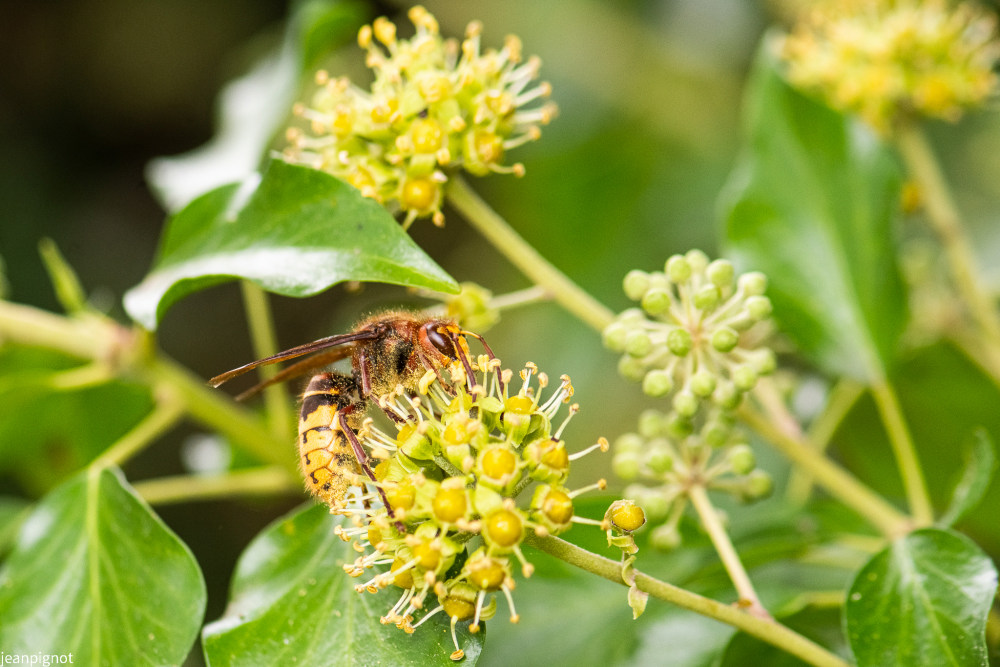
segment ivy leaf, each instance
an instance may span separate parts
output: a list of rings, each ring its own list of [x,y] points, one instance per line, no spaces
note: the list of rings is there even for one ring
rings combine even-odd
[[[997,468],[997,462],[992,441],[984,430],[977,430],[974,435],[972,445],[966,453],[965,462],[962,474],[954,489],[951,502],[946,512],[940,517],[938,524],[943,527],[948,527],[953,525],[981,502],[989,487]]]
[[[222,282],[245,278],[269,291],[288,296],[311,296],[343,281],[375,281],[456,293],[458,284],[435,263],[410,238],[388,212],[354,188],[324,172],[275,160],[271,161],[259,184],[247,200],[239,184],[226,185],[197,198],[169,221],[152,272],[125,296],[125,307],[134,320],[153,330],[168,307],[188,294]]]
[[[102,470],[78,475],[46,496],[22,524],[17,543],[0,573],[0,645],[9,654],[72,654],[75,663],[95,666],[114,665],[156,666],[182,663],[195,641],[204,611],[206,592],[200,571],[190,551],[135,494],[116,471]]]
[[[906,297],[895,258],[893,225],[899,205],[900,174],[892,154],[864,127],[798,93],[782,80],[766,40],[753,77],[748,105],[748,144],[722,201],[729,254],[741,265],[767,273],[775,317],[803,352],[829,373],[867,381],[883,377],[895,356],[898,338],[904,328]]]
[[[148,165],[146,175],[153,191],[169,211],[177,211],[197,196],[217,187],[247,178],[257,170],[273,138],[282,128],[299,93],[300,82],[322,56],[330,50],[352,40],[363,20],[364,9],[358,3],[345,0],[307,0],[299,3],[286,28],[282,43],[259,60],[249,72],[227,84],[218,96],[216,133],[208,143],[182,155],[155,159]]]
[[[357,593],[353,588],[360,581],[347,576],[341,565],[354,560],[358,555],[333,532],[341,519],[331,515],[325,506],[314,505],[284,517],[265,529],[242,554],[234,575],[230,604],[224,617],[206,626],[202,642],[209,667],[252,665],[299,665],[303,667],[322,667],[328,665],[454,665],[449,656],[454,651],[448,619],[439,614],[417,628],[412,635],[379,622],[403,591],[392,587],[377,594]],[[470,636],[464,623],[458,625],[458,641],[465,654],[463,665],[475,665],[484,644],[484,632]],[[437,604],[432,594],[426,600],[431,609]]]
[[[860,667],[910,667],[914,665],[968,667],[987,664],[985,633],[986,620],[997,586],[997,572],[989,557],[967,538],[952,531],[931,528],[916,531],[898,540],[872,558],[859,572],[849,592],[844,612],[848,639]]]

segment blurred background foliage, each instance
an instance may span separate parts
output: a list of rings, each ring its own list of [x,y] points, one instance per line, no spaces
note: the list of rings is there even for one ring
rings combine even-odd
[[[541,3],[528,0],[424,2],[448,35],[460,35],[472,18],[484,23],[484,45],[497,46],[508,32],[521,36],[527,54],[539,54],[561,112],[542,137],[513,154],[528,170],[524,179],[498,175],[471,183],[529,242],[588,291],[616,311],[628,306],[619,282],[628,269],[659,270],[668,256],[697,246],[711,255],[718,253],[716,201],[739,150],[741,97],[749,64],[766,25],[776,19],[775,6],[724,0],[569,0]],[[143,177],[149,159],[194,150],[212,137],[216,96],[224,82],[242,74],[282,39],[282,22],[295,3],[266,0],[59,0],[6,6],[0,33],[0,247],[11,301],[59,310],[36,248],[40,238],[51,237],[78,273],[94,305],[124,320],[120,296],[143,278],[152,261],[165,214]],[[614,356],[602,350],[598,335],[550,303],[509,310],[486,338],[508,367],[532,360],[551,375],[570,373],[582,408],[567,434],[573,449],[634,429],[636,415],[648,404],[638,388],[617,376]],[[996,404],[996,389],[950,348],[924,350],[902,366],[899,386],[928,470],[936,496],[945,495],[944,481],[960,466],[958,426],[967,434]],[[207,619],[217,618],[225,605],[225,589],[235,558],[266,522],[303,500],[293,498],[169,506],[156,509],[195,553],[210,586]],[[252,359],[238,285],[231,284],[200,292],[171,308],[157,335],[167,353],[205,378]],[[991,277],[1000,281],[1000,236],[995,233],[996,202],[1000,194],[1000,123],[991,112],[972,117],[959,127],[933,127]],[[63,429],[85,429],[90,420],[67,405],[51,416],[65,428],[45,428],[41,436],[2,426],[18,403],[0,405],[0,455],[10,463],[28,445],[44,473],[14,476],[9,465],[0,466],[0,494],[35,497],[117,437],[103,432],[87,433],[93,451],[78,452],[69,446]],[[390,305],[429,303],[392,286],[369,285],[357,294],[340,286],[307,300],[272,297],[282,347],[347,330],[363,315]],[[413,227],[414,239],[456,279],[476,281],[498,294],[528,286],[526,280],[448,210],[443,231],[422,220]],[[835,439],[836,454],[877,488],[899,499],[898,479],[870,402],[862,402],[842,428],[865,436]],[[175,430],[124,468],[130,481],[184,471],[184,456],[202,435],[191,425]],[[118,434],[149,407],[143,395],[115,401],[99,421]],[[995,558],[1000,551],[1000,536],[981,510],[969,533]],[[332,71],[359,71],[362,54],[352,38],[324,64]],[[359,24],[378,15],[401,16],[408,3],[360,3]],[[918,388],[943,377],[954,383],[953,410]],[[593,479],[610,458],[587,457],[577,479]],[[996,483],[983,508],[996,507],[1000,497]],[[942,408],[952,427],[935,434]],[[780,461],[764,462],[781,483]],[[41,423],[50,417],[42,412],[29,419]],[[996,437],[1000,424],[985,424]]]

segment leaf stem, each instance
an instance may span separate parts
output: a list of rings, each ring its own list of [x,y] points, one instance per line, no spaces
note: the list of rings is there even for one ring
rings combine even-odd
[[[821,453],[825,451],[836,430],[859,399],[864,394],[865,386],[847,378],[839,380],[829,393],[824,410],[813,421],[808,430],[807,437],[808,443]],[[786,493],[787,499],[794,504],[799,505],[806,503],[811,493],[814,480],[812,476],[802,468],[797,467],[792,470]]]
[[[267,294],[263,289],[250,281],[244,280],[240,282],[254,354],[258,359],[270,356],[278,352],[277,338]],[[277,437],[287,437],[294,431],[294,416],[290,408],[290,402],[282,385],[272,385],[264,389],[265,410],[270,431]],[[257,370],[261,381],[267,381],[277,374],[278,368],[272,365],[264,365]]]
[[[1000,321],[994,300],[984,288],[979,267],[971,244],[965,232],[957,206],[928,139],[921,127],[915,121],[901,124],[895,137],[895,141],[908,171],[917,184],[924,202],[928,220],[940,239],[954,282],[972,317],[994,347],[1000,346]]]
[[[614,313],[577,285],[549,262],[529,244],[469,186],[465,180],[456,175],[450,179],[447,191],[448,200],[463,216],[473,226],[498,250],[527,277],[547,290],[557,302],[572,314],[598,331],[602,330],[614,320]]]
[[[217,475],[183,475],[166,477],[138,482],[133,485],[136,491],[150,504],[159,505],[225,498],[237,495],[254,495],[295,493],[301,491],[301,485],[284,469],[278,466],[268,466],[258,468],[235,471]]]
[[[748,612],[763,619],[771,619],[770,614],[762,604],[718,514],[709,497],[704,486],[695,483],[688,490],[688,494],[704,528],[708,534],[740,598],[741,604],[746,602]]]
[[[918,526],[927,526],[933,523],[933,511],[923,474],[912,438],[893,387],[888,380],[872,382],[871,390],[878,410],[889,437],[890,444],[899,467],[910,509]]]
[[[825,456],[809,443],[794,419],[775,419],[745,403],[738,410],[738,416],[790,460],[811,474],[817,483],[836,499],[869,521],[890,539],[904,535],[912,528],[911,520],[872,490]],[[762,381],[754,391],[768,412],[788,411],[780,400],[772,400],[767,395],[768,385]]]
[[[730,625],[787,652],[816,667],[849,667],[847,663],[817,644],[775,621],[754,616],[729,605],[704,597],[635,570],[635,583],[638,588],[654,597]],[[621,563],[592,553],[556,537],[539,538],[529,531],[525,540],[527,544],[577,567],[619,584],[626,585],[622,578]]]
[[[184,413],[182,403],[169,397],[162,400],[134,427],[90,463],[91,467],[96,469],[114,466],[120,466],[127,460],[143,449],[178,422]]]

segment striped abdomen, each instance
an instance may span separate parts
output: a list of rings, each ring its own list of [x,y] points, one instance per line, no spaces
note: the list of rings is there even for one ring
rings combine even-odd
[[[357,396],[356,382],[349,376],[332,373],[322,373],[312,378],[303,395],[299,424],[299,444],[300,464],[307,487],[312,493],[331,506],[340,505],[349,487],[355,485],[355,476],[362,471],[350,443],[340,428],[337,417],[340,411],[353,405],[353,409],[345,414],[346,422],[349,427],[355,429],[360,425],[364,410]]]

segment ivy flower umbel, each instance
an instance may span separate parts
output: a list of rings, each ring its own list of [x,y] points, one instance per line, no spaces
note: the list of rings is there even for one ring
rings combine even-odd
[[[673,255],[666,263],[664,272],[630,271],[623,281],[627,297],[640,302],[641,307],[624,311],[603,332],[604,343],[610,350],[622,353],[618,369],[626,378],[642,382],[644,393],[654,397],[671,396],[673,410],[680,419],[691,420],[705,401],[729,410],[737,407],[744,393],[754,387],[759,377],[771,373],[776,365],[771,349],[759,346],[759,326],[770,316],[771,304],[765,295],[766,279],[761,273],[749,273],[736,277],[732,264],[725,260],[710,261],[701,251],[693,250],[684,255]]]
[[[342,511],[352,516],[354,528],[340,531],[343,539],[353,540],[361,555],[344,569],[353,576],[369,576],[356,590],[373,593],[390,586],[402,591],[382,620],[409,633],[433,615],[443,611],[451,620],[453,639],[457,622],[468,621],[472,633],[496,612],[495,594],[503,594],[509,605],[512,623],[518,621],[512,596],[515,568],[528,578],[534,570],[520,549],[528,530],[540,536],[562,533],[574,523],[596,523],[574,515],[573,498],[584,491],[605,486],[604,481],[572,491],[566,487],[571,462],[591,451],[609,449],[605,439],[583,451],[570,454],[562,437],[565,427],[578,408],[573,403],[564,417],[557,417],[574,393],[567,375],[550,391],[548,377],[529,362],[515,384],[512,371],[500,369],[500,361],[482,356],[469,364],[474,373],[471,379],[460,362],[439,374],[430,370],[421,381],[419,395],[410,396],[400,388],[379,400],[381,408],[394,417],[394,431],[386,432],[367,419],[358,436],[379,464],[375,468],[376,483],[392,510],[380,504],[380,494],[369,493],[354,508]],[[463,657],[456,638],[454,660]],[[377,565],[389,568],[371,572]],[[531,494],[522,494],[532,484]]]
[[[651,523],[658,524],[651,534],[651,542],[659,548],[668,549],[676,547],[680,541],[679,523],[687,506],[687,496],[693,486],[728,493],[748,502],[767,496],[772,488],[771,476],[756,466],[755,456],[729,414],[717,409],[699,417],[697,428],[678,428],[678,422],[662,412],[647,409],[640,417],[638,432],[622,434],[614,443],[613,470],[623,481],[634,482],[625,489],[624,496],[640,505]]]
[[[420,5],[407,13],[417,32],[409,39],[398,39],[395,25],[383,16],[360,30],[358,42],[368,52],[366,63],[374,72],[374,81],[367,91],[342,78],[332,78],[324,70],[316,74],[317,91],[309,104],[298,104],[293,111],[305,121],[304,126],[289,129],[285,159],[326,171],[357,187],[363,194],[404,213],[403,226],[408,227],[417,217],[431,217],[435,225],[443,224],[442,204],[444,186],[452,172],[461,168],[477,176],[494,172],[524,174],[522,164],[505,165],[507,151],[541,136],[540,126],[548,123],[557,111],[554,103],[536,103],[550,94],[550,85],[536,82],[541,64],[536,56],[523,61],[519,38],[509,35],[501,49],[481,49],[481,23],[469,23],[463,42],[441,37],[436,19]]]
[[[993,16],[967,2],[954,3],[943,0],[828,0],[813,7],[780,43],[780,54],[787,63],[789,80],[795,85],[821,94],[834,109],[858,114],[876,130],[886,134],[903,116],[917,115],[955,121],[965,109],[980,106],[996,90],[997,78],[993,71],[1000,53]]]

